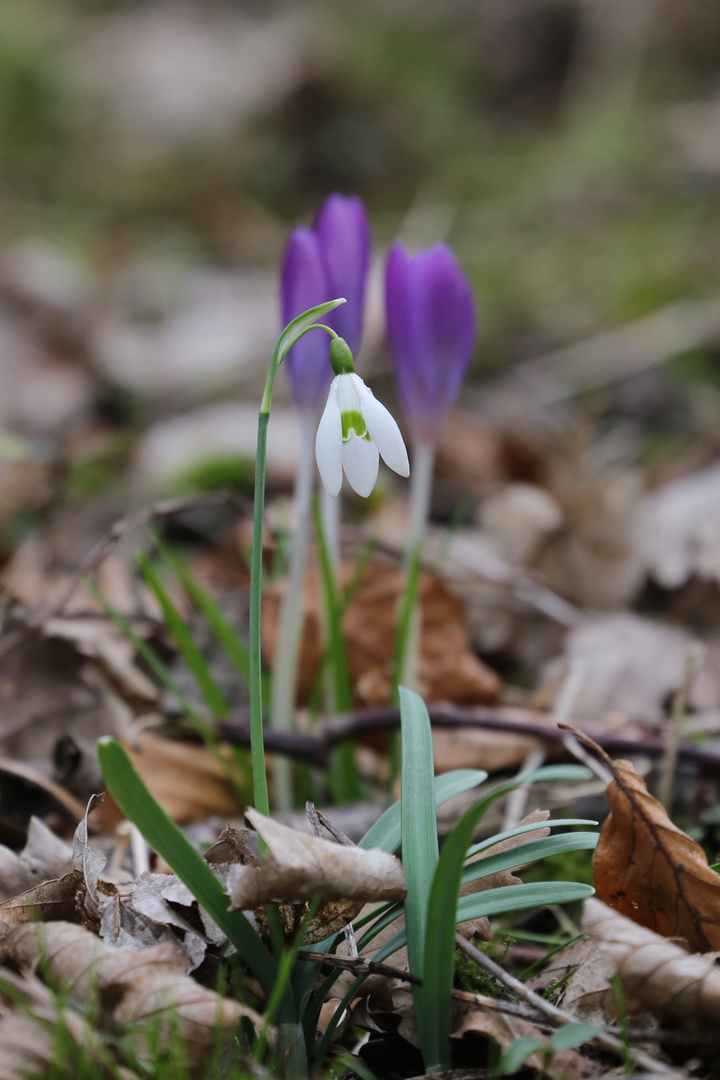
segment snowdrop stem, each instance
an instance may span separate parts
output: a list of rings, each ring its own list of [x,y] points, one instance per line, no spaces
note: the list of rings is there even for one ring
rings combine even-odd
[[[330,310],[344,301],[339,299],[304,313],[286,327],[275,346],[268,370],[259,413],[255,473],[252,551],[251,555],[249,633],[249,678],[251,751],[254,805],[261,814],[269,815],[269,799],[265,764],[262,707],[261,629],[262,547],[265,489],[267,434],[274,384],[279,366],[291,345],[311,329],[324,329],[334,340],[335,332],[322,323],[308,322],[289,343],[286,335],[307,317],[324,310]]]
[[[316,418],[313,408],[301,411],[301,438],[294,494],[295,524],[291,542],[287,588],[282,601],[279,623],[279,630],[273,676],[273,693],[271,719],[271,727],[276,730],[290,731],[293,723],[297,671],[303,618],[302,591],[302,578],[307,551],[314,472],[314,441]],[[292,767],[289,758],[278,756],[273,760],[273,772],[276,808],[282,812],[292,809]]]
[[[403,593],[399,603],[398,636],[396,648],[396,673],[398,684],[417,690],[419,682],[419,668],[421,637],[421,612],[417,601],[420,578],[422,543],[428,520],[436,449],[435,443],[431,441],[415,442],[411,478],[410,501],[410,523],[404,562],[405,578]]]
[[[334,497],[329,494],[323,485],[321,485],[321,516],[325,538],[333,570],[337,571],[340,560],[339,533],[340,525],[341,493]]]

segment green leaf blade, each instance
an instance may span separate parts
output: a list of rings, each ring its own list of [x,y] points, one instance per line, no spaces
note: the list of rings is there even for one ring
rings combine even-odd
[[[124,814],[139,830],[152,848],[167,862],[225,934],[258,980],[267,996],[271,995],[277,976],[277,963],[241,911],[228,911],[229,900],[221,884],[209,867],[151,795],[123,748],[114,738],[104,738],[98,742],[98,755],[102,774],[109,791]]]
[[[434,792],[434,761],[431,726],[426,706],[421,697],[408,689],[399,687],[402,743],[401,830],[403,868],[407,892],[405,906],[409,970],[414,974],[423,975],[429,897],[439,857]],[[426,1038],[428,1027],[426,987],[412,987],[422,1051],[426,1069],[445,1064],[445,1060],[434,1060],[434,1046]]]

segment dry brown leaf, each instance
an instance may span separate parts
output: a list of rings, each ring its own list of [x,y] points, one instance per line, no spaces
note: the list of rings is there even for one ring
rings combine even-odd
[[[539,993],[543,993],[552,987],[560,987],[553,993],[553,1002],[574,1016],[576,1020],[596,1025],[600,1025],[615,1021],[617,1017],[617,997],[611,981],[615,968],[599,942],[587,937],[582,937],[550,959],[537,974],[527,981],[529,988]]]
[[[234,865],[228,875],[228,891],[231,898],[231,909],[252,909],[269,901],[288,902],[308,901],[318,894],[325,900],[382,901],[403,899],[405,895],[404,878],[399,860],[380,849],[367,850],[338,844],[303,834],[249,809],[246,816],[268,847],[257,866]]]
[[[4,900],[24,892],[41,883],[61,877],[72,869],[72,850],[64,841],[60,839],[38,818],[33,816],[30,821],[26,844],[19,854],[0,844],[0,900]]]
[[[204,820],[213,815],[224,817],[237,816],[242,810],[227,780],[224,770],[213,753],[205,746],[160,738],[146,731],[139,735],[135,746],[125,746],[127,753],[154,797],[173,820],[182,824]],[[230,750],[226,747],[224,751],[230,757]]]
[[[606,790],[612,811],[603,825],[593,859],[595,885],[599,899],[635,922],[665,936],[683,938],[691,952],[707,952],[720,948],[720,875],[710,868],[702,848],[672,823],[661,804],[649,794],[644,782],[630,762],[612,760],[603,754],[603,759],[615,777]]]
[[[100,1036],[84,1016],[65,1006],[59,1014],[57,996],[34,975],[29,973],[20,975],[4,967],[0,972],[0,979],[3,1013],[0,1017],[0,1080],[26,1080],[29,1075],[45,1076],[53,1063],[57,1063],[57,1042],[53,1029],[60,1022],[73,1040],[80,1053],[100,1068],[101,1056],[97,1053],[101,1045]],[[121,1067],[119,1071],[124,1080],[129,1080],[136,1075]]]
[[[419,591],[422,608],[421,653],[419,676],[422,692],[427,699],[475,703],[496,701],[502,688],[498,677],[477,658],[470,650],[463,603],[440,578],[422,574]],[[343,620],[352,682],[356,701],[366,705],[384,703],[389,699],[391,666],[393,657],[398,603],[404,583],[404,573],[400,568],[372,561],[366,568]],[[308,701],[322,655],[321,591],[317,572],[312,571],[304,576],[303,591],[305,613],[301,657],[298,669],[298,700]],[[271,662],[275,652],[280,602],[285,584],[264,597],[263,648]],[[343,585],[348,584],[355,570],[354,563],[340,567],[339,577]]]
[[[649,1010],[668,1020],[703,1021],[720,1021],[720,973],[716,954],[691,955],[678,945],[621,915],[596,899],[587,899],[584,906],[583,929],[603,944],[604,949],[615,965],[628,997],[628,1005]]]
[[[108,1021],[132,1025],[138,1051],[142,1053],[144,1048],[143,1021],[152,1021],[153,1033],[157,1032],[161,1044],[182,1034],[190,1068],[196,1068],[213,1049],[219,1032],[227,1039],[233,1038],[239,1019],[246,1016],[258,1028],[262,1022],[257,1013],[243,1005],[221,997],[184,974],[182,959],[171,944],[159,944],[137,952],[108,945],[84,928],[63,922],[55,922],[42,926],[26,925],[14,927],[0,942],[0,955],[24,970],[33,969],[42,958],[57,981],[69,986],[74,1000],[91,1003],[99,994],[114,1004]]]

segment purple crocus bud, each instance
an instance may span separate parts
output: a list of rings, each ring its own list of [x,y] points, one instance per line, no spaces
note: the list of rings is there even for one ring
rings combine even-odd
[[[318,215],[313,229],[299,228],[293,232],[283,260],[281,283],[281,313],[284,326],[310,307],[343,296],[347,302],[323,320],[346,340],[353,352],[357,352],[361,343],[366,284],[370,254],[370,233],[362,203],[359,198],[333,195],[326,200]],[[333,374],[329,359],[329,336],[321,331],[309,331],[290,351],[285,361],[294,401],[300,409],[316,409],[324,400]]]
[[[317,217],[315,227],[333,297],[343,296],[348,302],[330,314],[330,324],[346,342],[353,353],[357,354],[361,346],[366,286],[370,257],[370,232],[362,202],[358,197],[333,195],[326,200]]]
[[[281,279],[281,314],[283,326],[309,308],[334,298],[326,273],[317,236],[312,230],[299,228],[292,233],[283,261]],[[302,409],[316,409],[324,399],[333,374],[329,359],[328,335],[324,331],[314,330],[304,334],[289,352],[284,362],[296,405]]]
[[[388,336],[394,358],[399,394],[415,440],[435,442],[442,423],[456,399],[473,350],[476,329],[474,302],[470,287],[450,249],[446,245],[438,244],[409,258],[400,244],[395,244],[389,254],[386,266],[385,289]]]

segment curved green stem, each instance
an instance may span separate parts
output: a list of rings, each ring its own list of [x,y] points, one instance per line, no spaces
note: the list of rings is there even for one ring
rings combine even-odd
[[[249,674],[251,749],[254,803],[257,811],[269,815],[269,799],[265,765],[262,714],[261,619],[262,546],[265,488],[267,434],[274,384],[278,369],[292,346],[311,329],[324,329],[334,340],[337,336],[333,330],[315,321],[345,301],[337,299],[310,309],[293,320],[282,332],[275,347],[269,367],[259,412],[255,477],[253,531],[251,563],[249,634]]]

